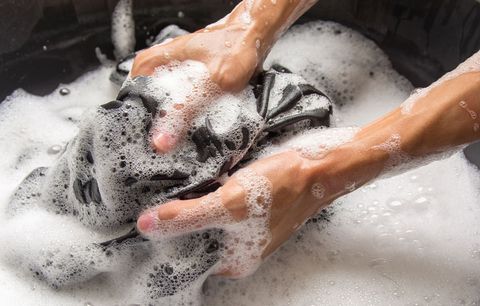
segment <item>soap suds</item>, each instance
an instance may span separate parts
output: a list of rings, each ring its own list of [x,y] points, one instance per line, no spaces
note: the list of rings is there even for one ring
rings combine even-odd
[[[410,114],[416,102],[421,99],[427,96],[429,92],[443,83],[451,80],[463,74],[480,71],[480,51],[475,54],[462,63],[456,68],[443,76],[438,80],[426,88],[417,89],[413,93],[406,101],[402,103],[402,113],[406,115]]]
[[[314,183],[311,188],[311,192],[314,197],[315,198],[319,200],[323,199],[326,191],[324,186],[320,183]]]
[[[313,219],[251,276],[235,282],[212,277],[205,288],[205,305],[224,305],[234,303],[238,305],[369,304],[382,305],[429,304],[478,304],[480,268],[478,264],[480,249],[478,241],[480,210],[478,204],[480,177],[478,171],[458,153],[451,157],[401,175],[368,185],[336,201],[328,218],[329,222]],[[42,258],[54,258],[58,262],[73,249],[80,249],[95,241],[102,241],[112,238],[111,234],[91,230],[73,218],[54,214],[34,207],[16,218],[7,218],[4,208],[0,210],[3,227],[1,235],[0,294],[4,300],[13,300],[22,305],[116,305],[130,303],[142,303],[145,294],[155,297],[158,292],[144,290],[164,283],[170,277],[180,278],[197,263],[198,255],[178,256],[179,244],[197,244],[208,249],[223,248],[213,243],[226,232],[206,235],[202,232],[173,244],[151,244],[145,245],[157,257],[144,259],[142,249],[135,256],[136,267],[128,266],[132,254],[121,249],[113,252],[117,265],[97,252],[93,268],[109,272],[79,286],[58,290],[50,289],[45,282],[32,278],[30,273],[19,272],[19,266],[34,259],[37,265],[48,265]],[[351,139],[359,129],[347,127],[364,124],[396,107],[413,89],[405,79],[393,71],[387,57],[371,42],[347,28],[328,22],[315,22],[293,28],[274,48],[265,65],[279,63],[304,77],[337,101],[332,121],[334,129],[317,129],[288,137],[261,152],[266,155],[290,149],[304,150],[304,155],[321,157],[327,150]],[[112,68],[99,68],[71,84],[58,86],[69,88],[70,94],[63,96],[57,91],[45,97],[37,97],[18,90],[0,105],[0,145],[3,151],[0,166],[0,205],[6,209],[9,197],[24,177],[35,167],[53,165],[62,149],[77,132],[81,115],[86,109],[114,99],[116,91],[107,79]],[[200,290],[204,279],[200,278],[179,288],[165,287],[163,291],[172,293],[172,297],[161,299],[167,304],[201,302]],[[238,172],[245,179],[244,188],[252,199],[258,194],[269,200],[268,182],[256,174]],[[254,248],[253,259],[257,259],[268,231],[252,232],[245,236],[245,242],[255,240],[261,248]],[[55,246],[55,254],[35,253],[48,245]],[[256,268],[258,260],[244,264],[246,275]],[[253,211],[263,215],[262,206],[252,206]],[[219,266],[205,267],[197,271],[214,271]],[[262,181],[261,189],[250,183],[254,180]],[[221,204],[213,193],[209,199],[214,203]],[[224,263],[235,264],[246,259],[231,257],[236,262]],[[218,132],[223,128],[220,123],[212,127]],[[189,293],[179,297],[178,290]],[[50,277],[57,269],[52,267]],[[212,255],[211,261],[219,259]],[[186,248],[192,252],[197,248]]]
[[[398,134],[392,134],[389,139],[388,139],[383,143],[372,147],[373,150],[381,150],[386,152],[390,155],[384,167],[383,172],[388,174],[392,170],[400,166],[405,166],[408,162],[414,159],[406,153],[401,150],[401,136]]]
[[[117,61],[126,57],[134,51],[136,41],[135,38],[135,25],[133,17],[133,0],[120,0],[115,7],[112,16],[112,31],[111,36],[114,47],[114,54]]]
[[[239,171],[234,177],[243,189],[245,194],[245,203],[247,207],[247,218],[237,224],[227,226],[227,235],[226,245],[232,249],[224,251],[220,264],[220,270],[234,271],[236,277],[245,277],[256,271],[262,262],[261,256],[271,239],[271,236],[269,227],[270,211],[273,199],[271,182],[265,177],[258,174],[251,170],[246,168]]]

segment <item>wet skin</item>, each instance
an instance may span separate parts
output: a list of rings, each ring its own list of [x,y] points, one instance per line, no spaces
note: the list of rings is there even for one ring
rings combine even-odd
[[[399,150],[411,157],[421,157],[480,139],[480,119],[471,114],[480,114],[480,72],[467,72],[442,83],[416,102],[408,115],[399,108],[362,128],[353,140],[317,158],[307,158],[294,151],[281,153],[255,162],[247,167],[270,181],[272,194],[269,225],[272,237],[263,250],[263,257],[268,256],[290,237],[293,232],[310,217],[337,198],[370,181],[383,172],[391,157],[391,152],[378,148],[396,134],[401,139]],[[239,21],[246,4],[243,2],[225,19],[225,23],[212,26],[140,53],[135,60],[132,76],[152,74],[156,66],[169,64],[173,59],[179,61],[191,59],[207,64],[213,82],[222,90],[238,90],[243,88],[265,57],[278,35],[315,2],[293,1],[275,6],[269,1],[254,1],[252,12],[252,26],[246,26]],[[174,220],[178,215],[195,208],[195,214],[208,214],[208,206],[201,207],[203,198],[184,201],[174,201],[160,206],[141,215],[137,222],[138,229],[146,234],[162,229],[162,220]],[[235,220],[240,221],[247,216],[248,206],[245,200],[245,190],[233,176],[218,190],[223,204]],[[159,152],[171,150],[183,132],[176,135],[157,135],[152,142]],[[314,184],[320,184],[326,189],[323,198],[314,197],[311,191]],[[186,113],[205,103],[192,100],[185,109]],[[188,220],[182,219],[184,223],[178,226],[193,232],[198,230],[198,225],[188,229]],[[475,63],[480,71],[480,53],[476,53]],[[236,270],[223,271],[223,275],[236,276]],[[207,220],[200,228],[214,227]],[[262,43],[258,50],[255,43],[258,38]],[[461,101],[465,102],[469,109],[458,105]],[[263,30],[259,30],[259,25],[264,25]],[[227,40],[229,47],[224,46]],[[196,218],[194,213],[190,218]]]

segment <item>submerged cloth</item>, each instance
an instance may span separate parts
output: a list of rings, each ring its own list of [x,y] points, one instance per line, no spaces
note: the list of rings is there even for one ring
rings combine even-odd
[[[263,147],[286,134],[319,126],[328,126],[332,109],[329,99],[299,76],[275,64],[271,69],[260,74],[245,91],[252,91],[236,104],[228,104],[231,116],[223,116],[214,110],[214,106],[204,111],[196,120],[197,124],[190,129],[180,147],[170,153],[159,155],[152,150],[149,133],[152,124],[169,95],[167,91],[151,95],[152,77],[139,77],[125,82],[116,100],[102,105],[88,113],[80,124],[79,134],[70,141],[53,167],[35,169],[20,185],[10,201],[9,212],[13,218],[35,203],[54,213],[73,216],[87,227],[97,231],[121,231],[134,222],[141,211],[176,198],[194,197],[218,188],[217,179],[222,175],[229,175],[246,162]],[[92,245],[62,249],[53,249],[27,263],[26,267],[37,276],[57,288],[76,284],[92,278],[101,273],[113,273],[121,265],[131,265],[136,285],[147,294],[141,303],[150,304],[161,303],[170,296],[182,296],[182,290],[190,286],[199,286],[208,275],[208,271],[219,259],[219,249],[223,234],[221,230],[211,230],[184,236],[160,243],[146,241],[134,231],[108,242],[92,241]]]

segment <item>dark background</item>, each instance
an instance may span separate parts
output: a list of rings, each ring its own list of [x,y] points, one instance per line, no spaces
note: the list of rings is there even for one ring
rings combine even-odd
[[[0,102],[16,88],[22,88],[33,94],[44,95],[54,90],[60,82],[67,83],[100,65],[94,51],[96,46],[113,59],[110,35],[110,16],[117,0],[0,0]],[[354,28],[375,41],[389,56],[395,68],[418,87],[426,86],[480,49],[480,3],[474,0],[321,0],[298,22],[303,22],[315,19],[333,20]],[[145,47],[145,40],[169,24],[175,23],[191,32],[224,16],[239,1],[211,0],[133,0],[136,26],[137,49]],[[468,158],[480,166],[480,143],[465,150]]]

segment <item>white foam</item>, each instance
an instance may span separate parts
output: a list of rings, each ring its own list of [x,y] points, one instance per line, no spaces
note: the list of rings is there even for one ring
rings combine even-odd
[[[243,280],[233,282],[215,278],[209,282],[205,305],[224,305],[233,300],[238,305],[424,305],[475,305],[478,301],[480,265],[478,236],[480,232],[478,221],[480,210],[478,203],[480,177],[477,169],[468,164],[460,153],[449,159],[437,162],[405,174],[368,185],[337,201],[328,222],[310,223],[264,264],[253,276]]]
[[[423,98],[433,89],[437,87],[447,81],[451,80],[456,77],[463,74],[480,71],[480,51],[479,51],[464,62],[460,64],[457,68],[446,74],[441,78],[426,88],[422,88],[415,90],[411,96],[404,102],[402,104],[402,113],[407,115],[410,114],[414,106],[417,101]]]
[[[311,188],[311,192],[314,197],[315,198],[319,200],[323,199],[326,191],[324,186],[320,183],[314,183]]]
[[[245,201],[247,208],[247,215],[246,219],[240,222],[230,224],[226,226],[227,238],[225,242],[229,249],[224,251],[219,264],[218,271],[232,271],[236,277],[245,277],[255,272],[262,262],[262,254],[270,241],[271,237],[268,220],[270,219],[271,207],[273,200],[271,182],[265,177],[256,173],[250,169],[242,169],[236,173],[234,177],[243,189],[245,196]]]
[[[311,159],[319,159],[331,150],[351,140],[359,130],[358,128],[350,127],[344,127],[342,128],[316,128],[287,136],[280,141],[270,145],[258,153],[258,157],[261,158],[285,151],[294,150],[300,153],[304,157]]]
[[[235,282],[214,278],[209,281],[205,305],[337,305],[373,304],[377,305],[442,304],[446,305],[478,303],[480,264],[479,224],[480,210],[478,204],[480,177],[477,169],[468,164],[460,153],[452,157],[399,176],[370,184],[336,201],[329,221],[311,222],[266,262],[251,277]],[[261,153],[267,155],[290,149],[304,150],[306,155],[320,156],[328,149],[351,139],[358,129],[344,126],[362,125],[397,106],[407,97],[412,88],[405,79],[393,71],[387,58],[374,44],[352,31],[332,23],[317,22],[294,28],[276,45],[267,61],[267,65],[275,61],[300,74],[341,104],[334,109],[334,129],[317,129],[298,136],[291,136]],[[82,285],[57,291],[19,271],[23,262],[36,262],[41,251],[55,245],[60,257],[69,248],[78,248],[93,240],[103,241],[108,235],[89,230],[73,218],[51,214],[41,210],[35,210],[8,221],[1,208],[0,295],[5,302],[13,300],[20,305],[119,305],[141,301],[148,271],[146,263],[139,259],[134,271],[130,265],[109,266],[108,261],[99,264],[97,268],[116,272],[109,276],[101,276]],[[5,208],[13,190],[34,167],[53,165],[58,150],[48,150],[57,145],[64,145],[78,130],[76,123],[85,109],[114,99],[116,88],[107,81],[111,68],[100,68],[69,85],[70,94],[62,97],[57,91],[46,97],[36,97],[19,90],[0,105],[0,146],[3,150],[0,165],[0,207]],[[263,179],[256,174],[244,173],[243,187],[253,200],[259,192],[268,200],[268,182],[264,181],[260,187],[250,182]],[[249,267],[245,275],[255,269],[259,261],[241,262],[244,258],[232,257],[233,262],[221,264]],[[157,245],[158,262],[176,257],[175,250]],[[237,234],[244,234],[245,241],[268,237],[268,232],[243,231],[239,226]],[[200,279],[185,290],[199,303],[198,291],[204,280]],[[252,220],[249,228],[265,228],[265,218]],[[182,302],[175,296],[165,303],[172,304]],[[252,257],[257,260],[262,248],[256,248]],[[222,203],[212,195],[210,199],[218,206]],[[314,193],[320,198],[322,188],[315,188]],[[178,88],[172,88],[172,94],[182,94]],[[253,206],[261,216],[264,208]],[[24,256],[13,263],[19,252]],[[222,123],[213,128],[221,132]],[[187,267],[193,262],[177,263]],[[239,254],[253,254],[244,249]]]
[[[397,167],[403,166],[407,163],[413,159],[413,158],[401,150],[401,136],[397,133],[393,134],[383,143],[372,147],[373,150],[381,150],[386,152],[389,154],[389,158],[386,163],[383,171],[387,173]]]
[[[133,17],[133,6],[132,0],[120,0],[115,7],[112,16],[112,31],[111,36],[114,47],[114,54],[117,60],[123,59],[128,55],[134,51],[135,45],[135,25]]]

